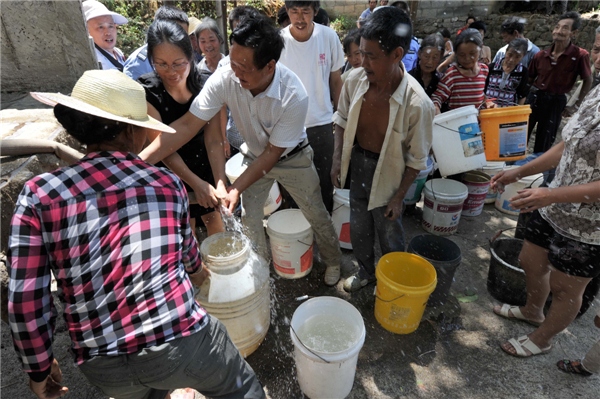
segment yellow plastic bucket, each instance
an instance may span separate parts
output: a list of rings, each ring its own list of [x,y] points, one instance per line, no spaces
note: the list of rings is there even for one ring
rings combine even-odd
[[[482,132],[486,161],[514,161],[524,159],[527,155],[527,136],[529,115],[532,109],[528,105],[480,110],[479,114],[480,126]]]
[[[399,334],[409,334],[418,328],[430,294],[434,291],[437,283],[437,277],[434,265],[418,255],[402,252],[393,252],[383,256],[378,263],[376,270],[377,285],[376,289],[375,316],[377,320],[386,330]]]

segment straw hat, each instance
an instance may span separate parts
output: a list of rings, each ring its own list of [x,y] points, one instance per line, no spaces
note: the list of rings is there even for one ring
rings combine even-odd
[[[46,93],[32,92],[31,95],[37,100],[48,105],[54,106],[60,104],[87,114],[165,132],[174,133],[175,130],[149,116],[147,112],[147,105],[145,91],[142,86],[118,70],[87,70],[76,83],[71,96],[58,93]]]
[[[189,20],[189,24],[188,35],[190,35],[194,33],[196,28],[201,22],[198,18],[193,17],[189,17],[188,20]]]
[[[112,16],[115,24],[120,25],[127,24],[128,20],[123,16],[117,13],[108,10],[105,5],[95,0],[87,0],[82,3],[82,7],[85,17],[86,22],[93,18],[109,15]]]

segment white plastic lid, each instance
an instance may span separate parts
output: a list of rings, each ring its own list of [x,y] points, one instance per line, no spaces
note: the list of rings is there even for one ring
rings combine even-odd
[[[287,235],[292,235],[303,234],[310,230],[311,226],[302,213],[302,211],[297,209],[289,209],[285,210],[279,211],[269,217],[267,225],[268,229],[276,233]]]
[[[449,121],[457,118],[469,116],[474,115],[478,115],[478,111],[473,104],[468,106],[462,107],[457,109],[440,114],[434,117],[434,123],[441,123]]]
[[[227,177],[234,180],[237,178],[245,171],[246,167],[243,163],[244,155],[241,153],[239,153],[234,156],[228,161],[226,162],[225,169]]]

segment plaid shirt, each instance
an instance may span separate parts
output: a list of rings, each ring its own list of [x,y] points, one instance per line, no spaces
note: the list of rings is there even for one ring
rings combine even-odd
[[[56,314],[50,288],[52,271],[57,281],[59,299],[64,303],[64,316],[70,333],[75,360],[77,365],[94,356],[113,356],[131,353],[197,332],[207,323],[205,312],[194,299],[193,288],[187,274],[197,271],[201,264],[198,249],[189,222],[187,194],[181,181],[167,170],[149,165],[133,154],[116,152],[91,153],[74,165],[35,177],[26,184],[18,199],[11,225],[9,245],[9,317],[15,348],[26,370],[35,381],[48,375],[53,358],[52,345]]]

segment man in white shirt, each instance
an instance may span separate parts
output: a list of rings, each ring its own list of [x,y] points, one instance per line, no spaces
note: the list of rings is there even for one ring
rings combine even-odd
[[[312,160],[313,152],[307,141],[304,123],[308,106],[308,98],[305,89],[296,75],[282,64],[277,63],[284,45],[279,33],[266,18],[249,16],[240,23],[231,36],[233,42],[230,54],[230,64],[216,70],[193,103],[188,113],[171,125],[178,133],[158,136],[140,155],[142,159],[155,163],[171,154],[190,139],[208,122],[219,124],[219,110],[226,104],[248,148],[243,161],[248,169],[230,186],[226,188],[225,161],[219,129],[206,129],[205,138],[217,187],[211,188],[210,199],[216,207],[220,201],[231,213],[243,192],[243,221],[249,237],[257,246],[261,255],[270,258],[262,222],[264,217],[263,206],[275,179],[286,188],[298,205],[313,229],[322,259],[326,266],[325,283],[332,286],[339,280],[341,255],[339,244],[331,218],[322,202],[318,176]]]
[[[126,58],[121,51],[115,47],[117,42],[117,30],[116,25],[121,25],[125,24],[129,21],[120,14],[110,11],[101,3],[95,0],[85,0],[82,5],[89,33],[94,41],[97,58],[104,70],[112,69],[116,69],[123,72],[124,64]]]
[[[332,119],[334,109],[336,109],[342,86],[341,69],[344,64],[344,52],[339,38],[333,29],[313,22],[314,17],[319,9],[320,1],[285,1],[286,7],[291,23],[288,27],[284,28],[281,32],[285,45],[279,61],[295,73],[301,80],[308,94],[309,104],[305,125],[309,142],[315,153],[314,162],[319,176],[323,201],[328,211],[331,212],[333,207],[333,188],[330,177],[334,142]]]

